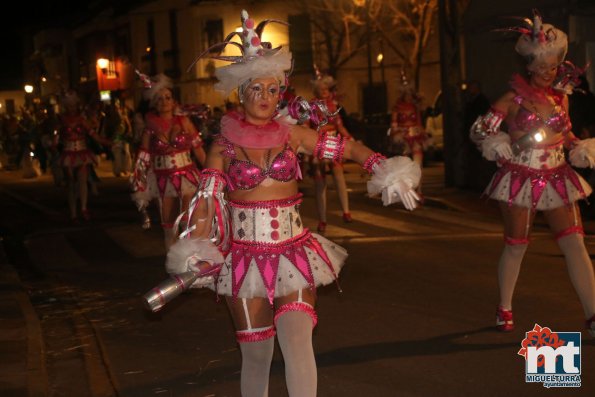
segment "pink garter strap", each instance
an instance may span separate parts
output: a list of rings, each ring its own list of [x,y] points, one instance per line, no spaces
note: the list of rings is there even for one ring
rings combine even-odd
[[[289,303],[283,305],[276,310],[274,317],[275,326],[277,322],[279,317],[288,312],[295,311],[303,312],[312,318],[312,329],[317,325],[318,319],[317,315],[314,309],[310,304],[303,302],[296,302],[298,301]]]
[[[515,238],[507,236],[504,236],[504,240],[505,244],[511,246],[520,245],[524,245],[529,244],[529,238]]]
[[[256,342],[263,341],[271,338],[275,336],[276,332],[274,326],[270,326],[265,329],[263,329],[256,331],[248,330],[236,331],[236,338],[237,342],[241,343]]]
[[[555,235],[555,240],[557,241],[562,238],[569,235],[574,234],[579,234],[583,236],[585,235],[583,227],[581,226],[575,225],[577,226],[572,226],[565,229],[561,231]]]

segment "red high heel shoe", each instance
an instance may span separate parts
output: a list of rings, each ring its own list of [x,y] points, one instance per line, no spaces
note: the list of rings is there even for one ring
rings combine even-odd
[[[590,319],[586,320],[586,327],[591,336],[595,338],[595,315],[593,315]]]
[[[499,306],[498,305],[496,314],[497,318],[496,320],[496,324],[498,331],[505,332],[509,332],[514,330],[513,314],[511,310],[506,310]]]
[[[325,233],[327,224],[328,223],[320,221],[318,224],[317,229],[318,232],[321,233]]]
[[[352,215],[348,212],[344,212],[342,216],[343,220],[345,223],[349,223],[353,222],[353,220]]]

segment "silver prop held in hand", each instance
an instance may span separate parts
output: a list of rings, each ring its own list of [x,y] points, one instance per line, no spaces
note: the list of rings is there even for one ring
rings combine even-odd
[[[526,149],[531,148],[536,144],[540,143],[545,139],[546,135],[544,129],[540,129],[534,132],[530,133],[523,136],[517,140],[512,144],[512,150],[515,155],[519,154]]]
[[[155,312],[159,311],[166,303],[172,300],[186,290],[196,281],[200,274],[200,273],[189,271],[177,275],[173,275],[168,279],[164,281],[148,292],[143,297],[147,308],[152,311]]]

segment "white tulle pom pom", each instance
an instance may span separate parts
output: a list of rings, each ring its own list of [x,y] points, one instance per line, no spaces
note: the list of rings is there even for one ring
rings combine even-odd
[[[571,164],[576,167],[581,168],[587,168],[585,167],[595,168],[595,138],[588,138],[590,139],[581,140],[576,142],[574,148],[570,150],[569,155],[569,159]]]
[[[144,209],[145,208],[147,208],[152,198],[152,197],[148,190],[144,190],[146,191],[138,191],[131,194],[132,199],[136,205],[138,210],[140,211]]]
[[[410,189],[415,189],[419,184],[421,177],[421,169],[419,165],[407,157],[400,156],[396,156],[385,160],[378,164],[374,169],[374,173],[371,179],[367,184],[368,193],[371,197],[382,193],[382,201],[385,206],[402,200],[398,195],[388,194],[393,191],[392,187],[405,185]]]
[[[178,274],[190,271],[198,272],[199,270],[195,265],[199,262],[208,262],[211,264],[219,264],[224,262],[223,256],[217,247],[210,241],[206,239],[181,239],[171,246],[168,252],[166,262],[166,271],[170,274]]]
[[[482,154],[487,160],[491,161],[495,161],[501,158],[510,159],[512,155],[511,142],[510,136],[506,133],[502,132],[498,132],[498,133],[487,136],[481,143]]]

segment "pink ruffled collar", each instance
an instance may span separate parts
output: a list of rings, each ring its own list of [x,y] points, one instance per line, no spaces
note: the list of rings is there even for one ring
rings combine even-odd
[[[237,112],[231,112],[221,118],[221,130],[222,136],[232,143],[245,148],[254,149],[267,149],[282,146],[287,143],[289,135],[289,125],[273,120],[264,125],[255,125],[246,121],[241,113]]]
[[[549,99],[548,100],[548,95],[554,97],[557,103],[560,101],[561,94],[550,87],[546,89],[542,89],[531,86],[525,78],[518,74],[514,74],[511,79],[510,84],[511,88],[520,96],[526,99],[531,100],[538,103],[547,104],[551,103]]]

